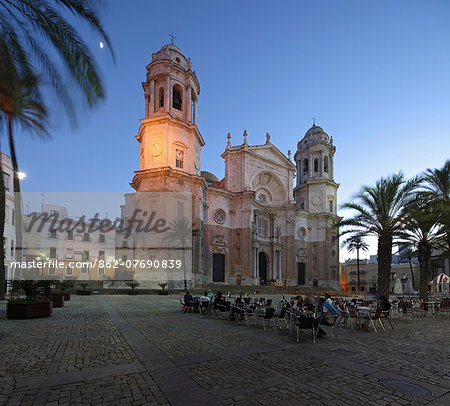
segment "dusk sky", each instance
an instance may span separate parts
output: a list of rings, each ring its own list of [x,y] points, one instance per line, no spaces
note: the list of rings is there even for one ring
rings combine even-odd
[[[139,143],[134,139],[144,114],[144,97],[142,86],[151,54],[170,41],[169,33],[174,32],[174,42],[192,62],[201,86],[198,107],[198,127],[207,144],[202,151],[202,168],[223,178],[224,164],[220,155],[225,149],[227,132],[231,132],[233,145],[243,143],[242,132],[247,129],[249,144],[264,144],[266,131],[271,133],[271,140],[282,152],[295,151],[297,143],[312,124],[312,117],[332,137],[337,148],[335,159],[335,180],[339,183],[338,204],[345,203],[364,184],[373,184],[379,177],[403,170],[408,178],[428,168],[442,167],[450,154],[450,1],[436,1],[246,1],[213,2],[209,1],[125,1],[109,1],[101,14],[105,28],[111,38],[117,61],[113,64],[106,48],[99,48],[100,37],[86,37],[100,66],[107,93],[106,100],[91,111],[80,106],[78,129],[72,130],[64,117],[54,117],[50,140],[42,141],[27,134],[17,133],[17,147],[20,169],[28,174],[21,187],[27,192],[132,192],[130,184],[134,171],[139,169]]]

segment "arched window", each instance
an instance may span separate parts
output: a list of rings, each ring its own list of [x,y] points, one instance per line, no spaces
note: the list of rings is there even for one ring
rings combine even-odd
[[[173,108],[181,111],[182,109],[182,89],[180,85],[176,84],[173,87],[173,96],[172,100],[173,100],[172,106]]]
[[[318,172],[319,166],[317,157],[314,161],[314,172]]]
[[[303,173],[306,174],[308,173],[309,164],[308,159],[304,159],[303,162]]]
[[[176,167],[182,169],[183,169],[184,165],[184,151],[177,149],[176,150]]]
[[[328,173],[328,156],[325,156],[324,159],[324,172],[327,173]]]
[[[159,107],[162,108],[164,107],[164,89],[162,86],[159,90]]]

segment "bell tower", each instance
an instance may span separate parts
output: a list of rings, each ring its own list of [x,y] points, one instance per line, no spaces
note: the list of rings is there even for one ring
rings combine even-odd
[[[328,136],[320,126],[313,125],[306,133],[302,140],[298,143],[296,152],[294,158],[296,163],[297,175],[297,182],[294,191],[294,196],[298,209],[306,211],[312,214],[326,214],[336,215],[337,209],[337,190],[339,186],[334,180],[334,156],[336,148],[333,144],[333,139]]]
[[[182,175],[200,175],[200,168],[201,148],[205,143],[197,127],[197,98],[200,92],[200,87],[195,72],[191,70],[191,63],[190,58],[186,58],[178,47],[172,44],[166,44],[157,53],[153,53],[151,62],[147,66],[146,81],[142,83],[145,102],[145,117],[141,121],[137,139],[140,144],[140,171],[136,172],[132,185],[136,190],[140,190],[140,184],[144,177],[148,177],[149,172],[165,170]]]

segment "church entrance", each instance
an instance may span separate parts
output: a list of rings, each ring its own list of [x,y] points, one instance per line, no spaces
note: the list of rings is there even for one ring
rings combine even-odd
[[[305,263],[297,263],[297,284],[300,285],[305,285]]]
[[[258,260],[259,258],[259,268],[258,272],[261,284],[267,284],[267,259],[266,255],[262,252],[260,252],[259,255]]]
[[[225,255],[223,254],[213,254],[213,282],[225,282]]]

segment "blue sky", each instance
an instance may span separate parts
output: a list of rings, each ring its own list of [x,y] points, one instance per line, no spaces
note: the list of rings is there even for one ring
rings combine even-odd
[[[27,176],[22,185],[24,191],[105,192],[127,192],[135,170],[139,170],[139,144],[135,139],[144,110],[144,99],[141,83],[145,78],[145,66],[151,61],[151,54],[169,42],[169,32],[176,36],[175,43],[192,62],[201,86],[198,107],[198,126],[206,142],[202,155],[202,168],[223,177],[224,165],[220,156],[226,144],[226,134],[231,131],[233,144],[241,143],[243,130],[247,129],[249,144],[263,144],[267,130],[272,135],[271,141],[282,151],[294,150],[314,118],[333,139],[337,148],[335,159],[335,180],[341,184],[338,197],[339,205],[348,200],[364,184],[373,184],[377,178],[402,170],[410,177],[428,168],[441,167],[450,154],[450,2],[446,1],[270,1],[172,1],[168,2],[111,0],[101,13],[105,27],[111,38],[118,61],[113,65],[106,49],[98,46],[100,38],[90,35],[87,40],[98,60],[107,93],[107,99],[92,111],[80,106],[80,126],[74,131],[60,115],[54,117],[51,129],[52,139],[43,142],[26,134],[17,133],[19,164]]]

